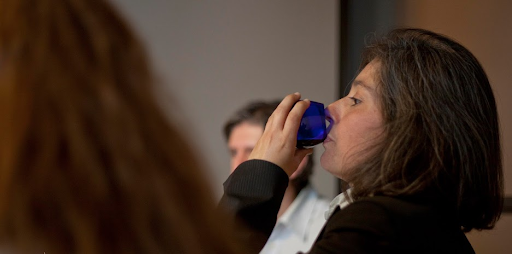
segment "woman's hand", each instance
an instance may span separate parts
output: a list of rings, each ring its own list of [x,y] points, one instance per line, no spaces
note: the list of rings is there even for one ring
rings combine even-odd
[[[285,97],[269,118],[265,128],[264,132],[251,153],[248,159],[257,159],[269,161],[279,166],[290,176],[298,167],[303,158],[308,154],[312,153],[313,148],[305,149],[296,149],[297,135],[301,120],[304,113],[309,106],[310,100],[297,101],[301,98],[299,93],[294,93]]]

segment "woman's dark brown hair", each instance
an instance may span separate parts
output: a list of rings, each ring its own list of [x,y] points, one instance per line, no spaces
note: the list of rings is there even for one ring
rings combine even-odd
[[[444,36],[428,31],[417,29],[399,29],[393,31],[386,37],[366,47],[363,56],[362,68],[372,61],[377,61],[380,67],[379,87],[385,130],[380,144],[373,149],[373,154],[368,161],[354,169],[349,181],[353,187],[352,192],[355,199],[373,195],[388,195],[420,198],[443,206],[454,212],[463,230],[492,228],[499,217],[502,209],[503,193],[502,165],[498,117],[494,96],[486,74],[477,60],[469,51],[458,43]]]
[[[153,94],[154,80],[143,48],[129,27],[109,4],[102,0],[0,0],[0,149],[0,248],[19,253],[241,253],[231,241],[230,228],[218,213],[208,184],[183,136],[168,121],[157,104]]]

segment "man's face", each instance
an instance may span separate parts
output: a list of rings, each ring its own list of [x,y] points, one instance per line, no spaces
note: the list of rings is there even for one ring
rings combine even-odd
[[[230,152],[231,159],[231,163],[230,172],[233,172],[238,165],[247,160],[254,147],[259,139],[263,133],[263,127],[257,124],[246,122],[242,122],[234,127],[229,137],[228,142],[228,148]]]

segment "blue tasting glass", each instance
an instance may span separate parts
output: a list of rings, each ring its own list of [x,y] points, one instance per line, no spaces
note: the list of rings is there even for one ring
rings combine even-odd
[[[326,138],[329,130],[326,126],[326,118],[325,113],[324,104],[315,101],[311,101],[310,105],[303,115],[297,136],[297,147],[300,148],[311,147],[318,144],[323,142]]]

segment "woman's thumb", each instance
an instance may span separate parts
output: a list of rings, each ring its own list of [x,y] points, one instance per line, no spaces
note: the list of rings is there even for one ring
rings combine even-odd
[[[302,161],[302,159],[306,156],[311,155],[313,152],[313,148],[300,148],[302,149],[297,149],[295,153],[296,157],[297,157],[301,160],[298,161]]]

